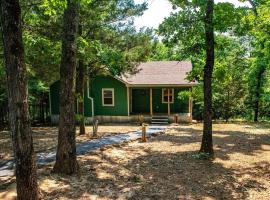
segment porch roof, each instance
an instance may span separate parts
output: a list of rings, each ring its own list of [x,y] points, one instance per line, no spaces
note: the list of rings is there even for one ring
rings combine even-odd
[[[129,85],[135,85],[139,86],[141,85],[145,86],[150,85],[181,85],[190,86],[195,85],[198,83],[196,82],[192,82],[186,79],[187,78],[187,74],[192,70],[192,65],[191,61],[152,61],[154,62],[149,62],[141,63],[138,67],[138,73],[137,73],[133,75],[126,75],[119,78],[124,82]]]

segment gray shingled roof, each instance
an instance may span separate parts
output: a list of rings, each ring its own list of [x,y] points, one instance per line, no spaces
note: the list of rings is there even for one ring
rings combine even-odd
[[[125,77],[121,77],[122,80],[128,84],[133,85],[192,85],[196,84],[195,82],[191,82],[187,80],[186,79],[188,71],[189,73],[192,69],[192,65],[191,61],[155,61],[151,62],[141,63],[138,67],[139,72],[134,75],[128,75]]]

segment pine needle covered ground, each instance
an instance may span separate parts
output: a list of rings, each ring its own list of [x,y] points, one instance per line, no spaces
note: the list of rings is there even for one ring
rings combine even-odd
[[[60,176],[55,174],[51,174],[52,165],[46,166],[39,169],[39,181],[42,191],[44,199],[251,199],[270,200],[270,125],[264,124],[248,124],[241,123],[237,124],[214,124],[214,130],[215,158],[212,160],[205,160],[203,155],[197,154],[197,151],[200,147],[202,124],[171,126],[165,134],[149,139],[147,143],[142,143],[138,141],[128,143],[116,146],[110,146],[79,157],[80,167],[80,174],[75,176]],[[15,183],[8,185],[0,190],[0,199],[10,199],[15,193]],[[9,181],[14,181],[11,176]]]
[[[57,145],[58,127],[33,127],[33,139],[35,152],[39,153],[40,152],[50,152],[56,149]],[[120,134],[140,130],[139,126],[135,124],[109,124],[105,124],[99,125],[98,130],[98,137],[102,137],[116,134]],[[12,146],[9,131],[2,131],[0,134],[0,160],[7,160],[11,158],[13,154],[12,151]],[[93,130],[92,126],[86,126],[86,135],[79,135],[79,128],[77,128],[77,135],[76,139],[77,143],[89,140],[89,139],[93,138]]]

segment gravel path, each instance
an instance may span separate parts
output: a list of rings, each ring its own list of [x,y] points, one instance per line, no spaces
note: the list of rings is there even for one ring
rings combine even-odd
[[[83,155],[89,152],[105,146],[108,145],[120,144],[127,141],[132,141],[141,138],[141,131],[137,131],[139,132],[133,132],[129,133],[110,136],[105,137],[88,141],[77,144],[76,151],[77,151],[77,155]],[[56,156],[56,152],[52,152],[48,153],[38,153],[37,156],[37,164],[40,165],[45,165],[54,161],[55,161]],[[6,176],[10,176],[14,174],[14,160],[10,160],[0,166],[0,177]],[[153,134],[164,132],[165,132],[167,126],[149,126],[147,129],[147,135],[149,138]]]

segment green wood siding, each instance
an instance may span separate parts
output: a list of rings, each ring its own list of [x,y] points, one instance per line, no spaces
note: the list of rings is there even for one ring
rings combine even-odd
[[[150,88],[146,89],[149,92],[143,92],[147,95],[142,96],[141,93],[146,90],[144,89],[133,89],[132,92],[132,109],[133,113],[150,113],[150,96],[149,94]],[[187,90],[190,88],[174,88],[174,103],[170,104],[170,109],[171,113],[188,113],[189,105],[188,99],[187,101],[185,101],[179,100],[177,97],[179,92],[183,90]],[[168,107],[167,103],[162,103],[162,88],[153,88],[152,91],[152,95],[153,113],[167,113]]]
[[[125,84],[114,78],[110,76],[98,76],[90,82],[88,87],[90,91],[85,90],[84,104],[85,114],[86,117],[92,117],[92,100],[88,97],[92,97],[94,100],[94,115],[115,116],[128,116],[128,99],[127,88]],[[132,88],[132,113],[150,113],[150,88]],[[171,113],[188,113],[188,101],[182,101],[177,98],[178,94],[181,90],[188,90],[188,87],[184,88],[179,88],[174,88],[174,103],[170,105]],[[152,97],[153,105],[153,113],[167,113],[167,103],[162,103],[162,88],[153,88],[153,99]],[[59,96],[60,80],[51,85],[50,89],[51,109],[51,115],[59,115]],[[114,106],[102,106],[102,88],[114,88]]]
[[[121,82],[117,80],[110,76],[98,76],[92,81],[91,86],[90,93],[91,95],[94,99],[94,111],[95,115],[116,116],[127,116],[128,114],[128,109],[127,88],[124,83]],[[102,103],[102,88],[113,88],[114,90],[114,106],[103,106]]]
[[[133,106],[132,112],[135,113],[141,113],[141,114],[145,113],[149,113],[150,111],[150,90],[148,89],[132,89],[132,97],[133,95],[132,102],[132,108]]]
[[[59,97],[60,85],[60,81],[57,81],[51,85],[50,88],[50,95],[51,113],[53,115],[59,115]],[[88,97],[87,90],[85,87],[84,104],[84,113],[86,117],[91,117],[92,115],[92,103],[90,99]]]

